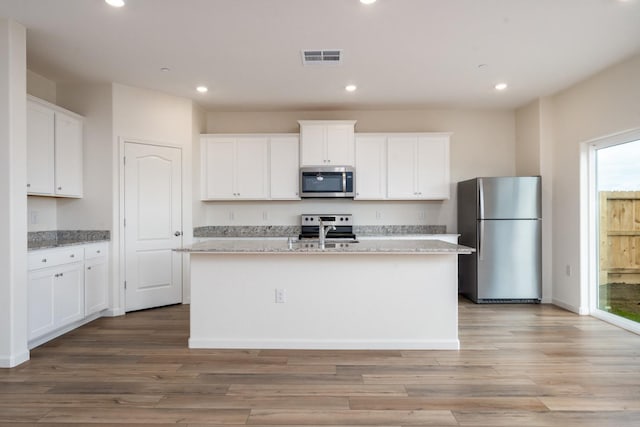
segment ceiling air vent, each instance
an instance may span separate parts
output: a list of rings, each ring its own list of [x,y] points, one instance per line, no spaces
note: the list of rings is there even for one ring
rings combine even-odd
[[[341,64],[342,60],[342,50],[336,49],[330,50],[303,50],[302,55],[303,65],[337,65]]]

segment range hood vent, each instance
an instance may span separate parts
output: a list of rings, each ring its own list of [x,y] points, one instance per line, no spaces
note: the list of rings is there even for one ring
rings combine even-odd
[[[342,49],[329,49],[325,50],[302,50],[302,57],[303,65],[337,65],[341,64],[342,60]]]

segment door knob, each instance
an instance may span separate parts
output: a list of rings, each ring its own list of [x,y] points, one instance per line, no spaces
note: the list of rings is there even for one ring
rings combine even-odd
[[[173,234],[177,237],[182,235],[182,232],[180,231],[177,231]]]

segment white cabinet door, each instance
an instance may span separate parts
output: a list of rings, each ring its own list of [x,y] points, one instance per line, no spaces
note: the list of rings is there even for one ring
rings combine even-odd
[[[84,317],[84,284],[83,263],[73,263],[64,265],[57,268],[57,277],[54,277],[54,301],[53,305],[54,321],[56,328],[65,326]]]
[[[234,163],[235,187],[235,196],[239,199],[268,199],[268,139],[263,137],[248,137],[246,138],[237,138],[235,144],[235,159]]]
[[[274,137],[270,138],[270,198],[276,200],[299,200],[299,138],[295,136],[289,136],[285,137]]]
[[[418,197],[416,187],[416,157],[417,137],[409,136],[390,136],[388,139],[387,153],[388,157],[388,197],[391,199],[415,199]]]
[[[102,257],[93,258],[85,261],[84,282],[85,292],[84,311],[84,315],[87,316],[107,308],[108,304],[108,283],[107,256],[100,256]]]
[[[85,260],[84,268],[85,316],[91,315],[108,307],[108,243],[97,243],[85,246],[84,254]]]
[[[84,317],[84,287],[83,266],[82,262],[75,262],[54,267],[30,271],[28,277],[28,330],[29,340],[42,336],[54,330],[65,326]]]
[[[319,125],[309,124],[307,125],[301,125],[300,131],[301,145],[300,149],[301,153],[300,162],[302,166],[325,165],[327,164],[326,141],[326,125]]]
[[[28,339],[31,340],[47,333],[55,329],[53,305],[54,297],[54,280],[57,273],[54,268],[48,268],[29,272],[28,278]]]
[[[326,150],[327,164],[339,166],[352,166],[354,163],[354,125],[328,125],[326,128]]]
[[[83,163],[83,127],[82,118],[66,110],[30,96],[27,105],[27,194],[34,195],[66,197],[82,197]]]
[[[54,142],[55,116],[54,111],[42,105],[32,102],[27,102],[27,190],[28,194],[40,195],[54,195]]]
[[[301,155],[300,160],[301,166],[316,166],[320,165],[327,166],[333,165],[338,166],[354,166],[354,150],[355,146],[354,137],[354,131],[355,121],[299,121],[300,127],[300,147]]]
[[[356,190],[355,199],[362,200],[381,200],[386,198],[387,182],[386,145],[386,136],[358,136],[355,141],[356,147],[355,146]]]
[[[82,197],[83,185],[83,151],[82,122],[76,118],[56,111],[55,116],[55,192],[57,196],[72,197]]]
[[[417,145],[417,190],[419,199],[426,199],[441,200],[450,198],[449,153],[449,137],[419,137]]]
[[[231,138],[203,138],[201,143],[202,163],[202,200],[231,199],[235,198],[234,183],[234,153],[235,139]]]

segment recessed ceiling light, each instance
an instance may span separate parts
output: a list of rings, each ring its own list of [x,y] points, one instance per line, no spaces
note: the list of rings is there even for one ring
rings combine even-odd
[[[160,71],[163,72],[169,72],[170,70],[171,69],[167,67],[164,67],[160,68]]]
[[[205,86],[199,86],[195,89],[199,92],[202,93],[206,93],[208,90],[209,89]]]
[[[503,91],[503,90],[507,89],[508,86],[507,83],[499,83],[495,85],[494,88],[499,91]]]
[[[122,7],[125,5],[125,1],[123,0],[105,0],[105,2],[109,5],[113,7]]]
[[[376,0],[360,0],[361,3],[367,5],[368,5],[372,4],[376,2]]]
[[[357,87],[357,86],[353,84],[350,84],[345,87],[345,90],[349,92],[353,92],[356,91]]]

